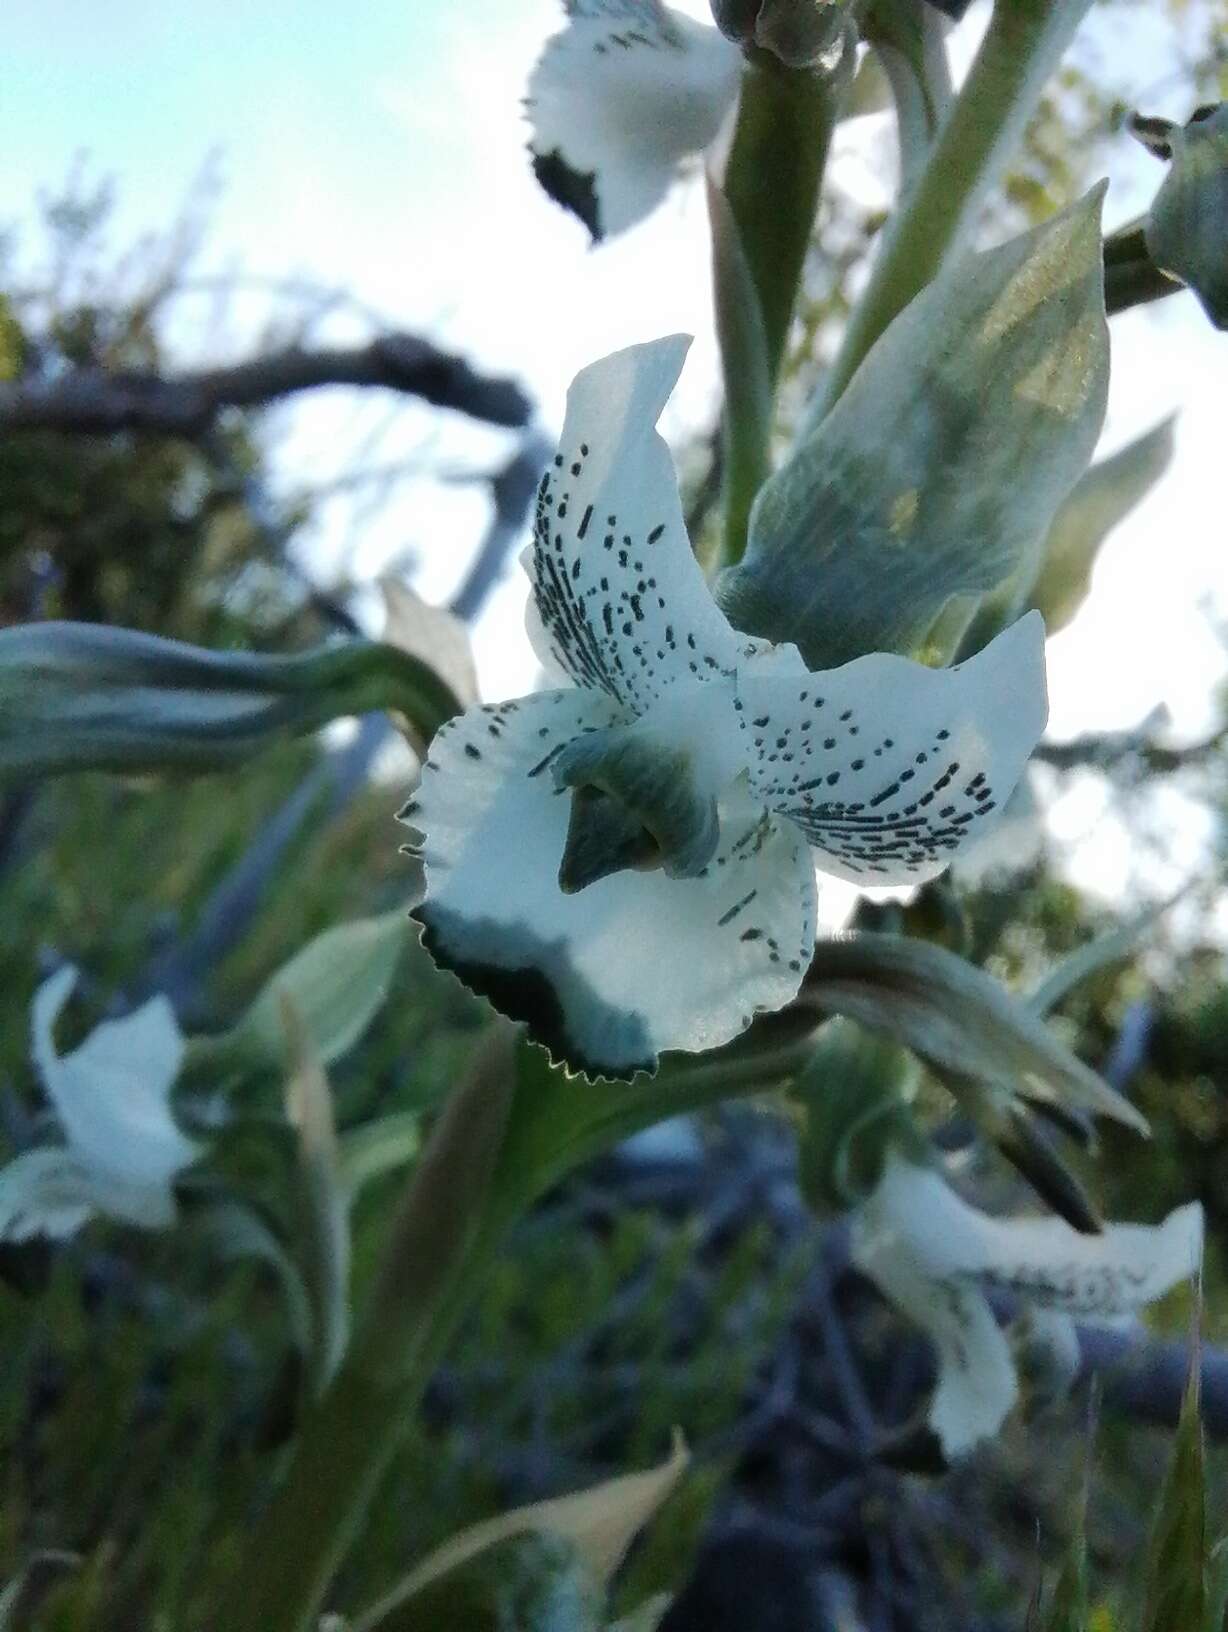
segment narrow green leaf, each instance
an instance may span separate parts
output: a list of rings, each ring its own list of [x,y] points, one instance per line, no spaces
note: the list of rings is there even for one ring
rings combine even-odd
[[[1175,417],[1170,416],[1111,456],[1093,465],[1076,485],[1054,519],[1044,550],[1039,575],[1026,603],[1042,611],[1050,635],[1068,625],[1088,594],[1092,569],[1105,540],[1153,488],[1168,469],[1172,458]]]
[[[1081,1503],[1075,1530],[1069,1541],[1054,1588],[1047,1615],[1037,1632],[1089,1632],[1088,1569],[1084,1511]]]
[[[1027,1000],[1034,1012],[1043,1016],[1059,1005],[1078,985],[1112,964],[1126,961],[1134,955],[1140,943],[1180,896],[1176,896],[1138,914],[1124,923],[1095,937],[1062,960],[1035,989]]]
[[[188,1064],[195,1069],[211,1066],[284,1070],[288,1062],[287,1041],[280,1008],[284,997],[288,997],[302,1018],[313,1055],[327,1067],[353,1048],[385,1000],[399,959],[413,932],[408,915],[399,911],[334,926],[314,938],[272,975],[235,1027],[225,1034],[191,1038],[187,1052]]]
[[[272,1269],[283,1298],[292,1341],[305,1360],[309,1359],[314,1341],[314,1319],[311,1302],[302,1274],[279,1237],[269,1223],[244,1203],[233,1199],[216,1202],[189,1214],[189,1227],[207,1249],[223,1263],[232,1263],[250,1258]]]
[[[608,1632],[656,1632],[673,1601],[673,1594],[655,1594],[651,1599],[647,1600],[627,1615],[609,1625]]]
[[[14,1632],[34,1624],[32,1617],[37,1610],[39,1603],[60,1575],[81,1566],[83,1561],[79,1554],[56,1549],[41,1549],[31,1555],[16,1577],[0,1588],[0,1632]]]
[[[321,1394],[335,1374],[348,1345],[350,1326],[350,1255],[349,1194],[341,1168],[330,1085],[312,1048],[310,1034],[291,997],[283,992],[280,1002],[291,1065],[285,1088],[286,1114],[298,1137],[296,1197],[300,1232],[297,1244],[313,1314],[311,1382],[314,1393]]]
[[[1190,1372],[1171,1457],[1153,1521],[1145,1573],[1143,1610],[1138,1632],[1206,1632],[1208,1604],[1206,1498],[1203,1437],[1200,1409],[1200,1350],[1197,1341],[1191,1347]]]

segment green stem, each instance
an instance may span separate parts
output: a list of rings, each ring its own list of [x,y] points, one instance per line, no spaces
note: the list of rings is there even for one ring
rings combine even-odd
[[[889,84],[895,107],[899,152],[901,197],[905,196],[923,171],[926,158],[954,99],[942,25],[936,9],[902,0],[875,0],[866,14],[862,34],[875,51]]]
[[[480,1055],[476,1068],[449,1101],[409,1184],[376,1286],[351,1349],[328,1392],[306,1418],[278,1489],[253,1532],[245,1561],[219,1603],[215,1624],[232,1632],[312,1632],[329,1586],[361,1528],[368,1507],[414,1419],[423,1390],[478,1291],[511,1225],[544,1193],[590,1157],[659,1120],[779,1084],[807,1059],[816,1018],[804,1013],[776,1018],[787,1030],[768,1026],[718,1054],[663,1071],[660,1080],[586,1086],[545,1069],[539,1051],[523,1049],[516,1084],[503,1037]]]
[[[895,316],[932,280],[968,228],[987,193],[1001,175],[1047,84],[1092,0],[997,0],[985,38],[922,174],[892,226],[866,290],[851,319],[834,365],[809,411],[803,434],[813,429],[845,389],[864,357]]]
[[[726,381],[722,564],[738,561],[744,551],[751,505],[768,471],[772,405],[782,368],[816,212],[822,175],[848,75],[844,67],[831,74],[787,67],[768,52],[753,52],[743,81],[737,121],[722,190],[733,230],[725,235],[724,259],[738,271],[734,279],[722,270],[722,235],[714,219],[716,295]],[[757,307],[757,314],[746,312],[744,290]]]

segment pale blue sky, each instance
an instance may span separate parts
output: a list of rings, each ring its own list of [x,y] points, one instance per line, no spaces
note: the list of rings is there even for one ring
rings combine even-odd
[[[704,209],[697,186],[681,186],[649,222],[599,251],[589,251],[584,231],[538,193],[525,160],[519,100],[536,50],[561,17],[556,0],[377,0],[349,9],[319,0],[212,0],[176,6],[145,0],[6,0],[0,106],[0,223],[25,218],[36,189],[54,187],[80,151],[121,185],[115,244],[169,222],[209,153],[219,153],[222,182],[205,263],[269,277],[296,274],[348,289],[392,320],[465,349],[479,365],[517,372],[537,395],[545,422],[557,425],[567,381],[582,364],[619,345],[679,329],[696,334],[691,360],[662,428],[675,440],[705,419],[716,396]],[[1181,727],[1198,731],[1223,657],[1196,605],[1228,590],[1220,477],[1228,338],[1211,332],[1187,295],[1114,323],[1114,385],[1104,446],[1111,448],[1182,403],[1177,466],[1159,494],[1113,540],[1085,615],[1050,647],[1054,731],[1130,723],[1165,699]],[[406,485],[399,502],[355,531],[337,506],[326,512],[315,555],[370,574],[407,545],[420,552],[424,593],[446,596],[485,517],[481,492],[424,480]],[[290,416],[277,458],[286,481],[306,480],[344,465],[357,438],[380,429],[385,408],[332,399]],[[1111,30],[1092,28],[1081,50],[1126,67],[1137,86],[1153,85],[1167,73],[1175,39],[1146,7],[1114,7]],[[524,587],[513,576],[479,630],[481,673],[493,694],[526,688],[534,671],[518,620]],[[501,441],[412,411],[384,428],[377,458],[405,454],[431,435],[430,456],[458,466],[493,461]],[[889,178],[884,134],[864,120],[842,137],[841,177],[871,192]],[[1139,209],[1160,172],[1122,147],[1111,154],[1110,222]],[[199,318],[183,308],[184,361],[199,343]],[[1161,96],[1149,111],[1184,112]],[[242,349],[242,321],[230,337]]]

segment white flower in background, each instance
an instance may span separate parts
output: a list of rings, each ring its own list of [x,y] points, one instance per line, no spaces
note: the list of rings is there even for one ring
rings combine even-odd
[[[32,1018],[32,1053],[68,1143],[61,1147],[42,1147],[22,1153],[0,1171],[0,1239],[22,1240],[37,1235],[66,1238],[95,1213],[151,1229],[173,1224],[176,1212],[172,1187],[175,1176],[199,1157],[200,1147],[177,1129],[170,1107],[169,1094],[182,1061],[184,1044],[167,999],[158,996],[124,1019],[101,1023],[72,1054],[57,1054],[52,1029],[76,982],[76,971],[66,966],[44,983],[35,996]]]
[[[1197,1202],[1174,1210],[1160,1226],[1110,1225],[1100,1235],[1084,1235],[1056,1217],[999,1221],[964,1203],[935,1170],[918,1166],[893,1153],[876,1188],[853,1216],[852,1260],[893,1304],[926,1331],[937,1349],[938,1380],[928,1419],[947,1456],[955,1458],[998,1430],[1016,1401],[1018,1386],[1010,1347],[986,1296],[993,1288],[1018,1294],[1025,1304],[1058,1316],[1106,1319],[1133,1313],[1199,1271],[1204,1222]]]
[[[809,674],[793,646],[772,647],[736,632],[713,601],[686,534],[671,458],[654,425],[683,365],[685,336],[619,351],[580,373],[570,389],[560,449],[539,490],[533,543],[524,556],[531,581],[530,632],[541,659],[571,685],[500,705],[467,710],[436,735],[417,794],[400,815],[423,836],[427,898],[415,911],[431,954],[578,1069],[621,1076],[653,1065],[662,1049],[710,1049],[795,997],[815,945],[816,868],[859,884],[914,884],[937,874],[1007,799],[1046,720],[1042,620],[1031,613],[962,666],[934,671],[895,655],[869,654],[829,672]]]
[[[550,196],[580,217],[595,241],[628,228],[656,208],[686,163],[712,145],[737,98],[742,62],[740,50],[714,28],[696,22],[656,0],[566,0],[567,24],[548,41],[532,73],[525,104],[532,131],[529,144],[536,176]]]

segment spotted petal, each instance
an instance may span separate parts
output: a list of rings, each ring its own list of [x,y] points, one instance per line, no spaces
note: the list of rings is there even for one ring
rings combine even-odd
[[[72,1054],[58,1055],[52,1035],[54,1024],[75,983],[75,971],[66,966],[41,986],[33,1005],[33,1054],[73,1153],[107,1201],[106,1212],[151,1227],[171,1223],[175,1212],[171,1186],[174,1175],[197,1159],[199,1147],[178,1130],[170,1109],[169,1094],[182,1060],[184,1043],[166,998],[157,997],[124,1019],[102,1023]]]
[[[954,854],[1005,804],[1045,723],[1047,712],[1043,663],[1044,627],[1039,615],[1031,612],[973,658],[950,669],[931,669],[891,654],[872,654],[807,678],[745,676],[739,680],[737,708],[748,751],[750,785],[771,809],[795,822],[817,851],[820,870],[861,884],[909,884],[933,877],[950,863]]]
[[[526,107],[532,127],[530,146],[538,179],[554,199],[578,215],[595,239],[622,231],[651,212],[663,198],[683,162],[711,145],[738,92],[740,53],[713,28],[693,21],[656,0],[569,0],[567,27],[549,40],[530,78]]]
[[[743,654],[761,649],[762,643],[737,636],[712,599],[686,533],[675,474],[668,448],[653,427],[679,375],[689,341],[682,335],[618,351],[581,371],[570,388],[560,448],[539,489],[532,544],[525,555],[538,619],[530,621],[530,635],[547,643],[538,655],[553,669],[562,668],[578,685],[597,689],[642,714],[674,681],[728,677]]]
[[[958,1197],[935,1170],[910,1163],[895,1155],[888,1160],[881,1181],[854,1221],[852,1254],[855,1261],[888,1298],[929,1333],[939,1353],[939,1384],[930,1420],[951,1456],[995,1430],[1012,1406],[1017,1388],[1009,1349],[984,1295],[987,1287],[1009,1290],[1046,1309],[1073,1315],[1112,1316],[1134,1311],[1197,1272],[1202,1249],[1202,1212],[1197,1203],[1175,1210],[1160,1226],[1112,1225],[1099,1235],[1083,1235],[1058,1218],[1000,1220],[981,1213]]]
[[[1158,1226],[1114,1223],[1098,1234],[1082,1234],[1057,1217],[998,1220],[968,1205],[935,1172],[896,1161],[889,1165],[874,1200],[877,1212],[898,1234],[916,1237],[930,1271],[949,1279],[971,1280],[1017,1294],[1045,1308],[1080,1316],[1112,1317],[1133,1312],[1196,1274],[1202,1257],[1202,1209],[1196,1202],[1176,1209]]]
[[[461,715],[437,735],[417,796],[401,815],[422,833],[428,896],[415,911],[432,955],[510,1016],[527,1021],[532,1035],[571,1065],[588,1073],[621,1076],[654,1067],[662,1049],[710,1049],[742,1031],[757,1009],[776,1009],[795,995],[814,944],[815,884],[806,846],[793,831],[747,801],[722,803],[720,848],[700,876],[670,879],[661,871],[623,871],[566,896],[556,882],[568,826],[570,795],[557,789],[549,768],[569,740],[627,720],[617,703],[603,693],[570,689]]]

